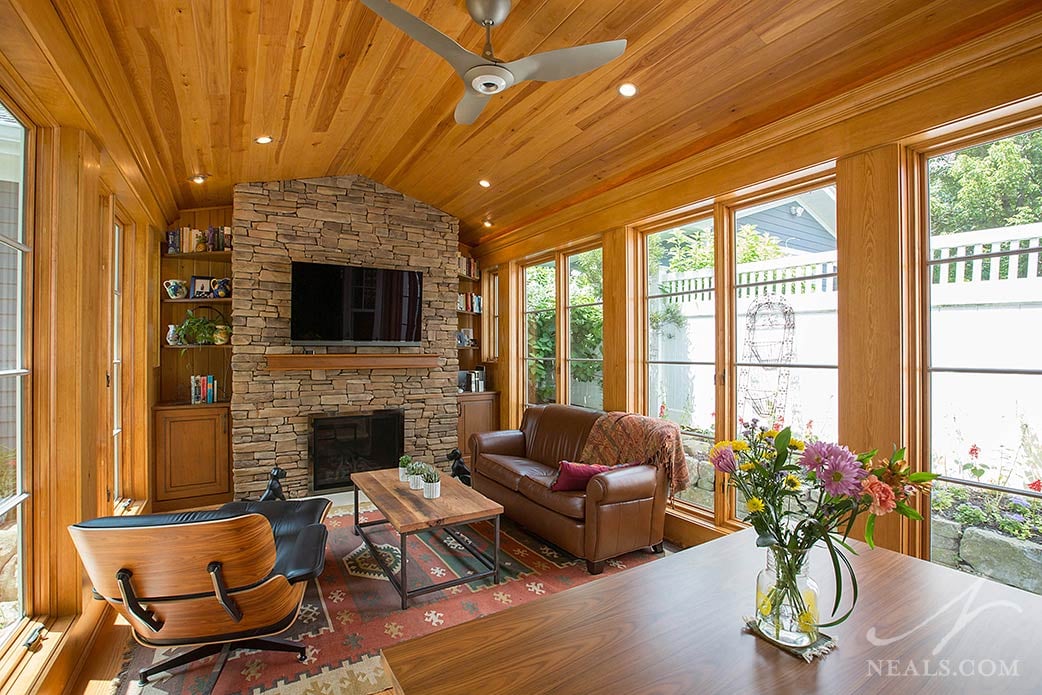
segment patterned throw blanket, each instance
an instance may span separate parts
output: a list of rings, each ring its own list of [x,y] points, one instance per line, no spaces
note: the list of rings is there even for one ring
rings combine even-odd
[[[689,474],[683,450],[679,427],[671,421],[623,412],[609,412],[596,420],[589,434],[580,459],[585,463],[613,466],[636,462],[655,466],[666,471],[670,485],[671,495],[680,492],[689,484]]]

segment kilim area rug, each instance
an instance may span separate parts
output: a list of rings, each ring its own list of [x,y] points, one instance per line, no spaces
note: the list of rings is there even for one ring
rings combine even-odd
[[[640,550],[608,562],[603,575],[589,576],[584,562],[529,534],[503,516],[501,540],[501,583],[493,586],[491,578],[412,598],[406,611],[401,611],[399,596],[353,532],[353,512],[348,506],[333,509],[325,522],[329,530],[325,570],[318,579],[309,583],[297,622],[281,636],[308,645],[307,663],[298,662],[293,654],[239,650],[232,652],[213,692],[217,695],[276,693],[283,695],[371,695],[391,686],[379,658],[379,649],[599,579],[660,557]],[[180,652],[176,649],[150,649],[131,643],[126,664],[114,691],[120,695],[198,695],[212,668],[214,656],[160,676],[143,688],[137,685],[138,670]],[[482,570],[482,566],[442,530],[410,537],[408,551],[410,589]],[[396,571],[400,562],[397,534],[388,527],[375,527],[371,535]],[[480,551],[489,552],[493,526],[487,521],[462,529]],[[373,507],[362,504],[362,520],[380,518]]]

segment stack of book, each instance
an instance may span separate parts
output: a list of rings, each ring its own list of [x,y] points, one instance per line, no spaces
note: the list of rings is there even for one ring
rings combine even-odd
[[[482,299],[481,295],[474,293],[458,293],[457,311],[466,312],[481,313],[482,309]]]
[[[210,227],[206,230],[194,229],[186,226],[176,230],[171,230],[166,233],[166,255],[172,255],[232,250],[233,246],[232,239],[232,226]]]
[[[217,402],[217,381],[213,375],[199,375],[190,377],[191,390],[191,404],[198,404],[213,403]]]
[[[462,256],[458,256],[458,270],[461,275],[473,278],[477,278],[479,274],[478,262],[475,259]]]

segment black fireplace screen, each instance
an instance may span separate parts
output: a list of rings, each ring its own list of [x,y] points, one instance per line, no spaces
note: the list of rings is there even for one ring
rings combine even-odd
[[[371,413],[358,415],[312,418],[311,433],[312,487],[314,491],[350,487],[352,473],[397,467],[398,460],[403,453],[404,427],[404,410],[382,410]]]

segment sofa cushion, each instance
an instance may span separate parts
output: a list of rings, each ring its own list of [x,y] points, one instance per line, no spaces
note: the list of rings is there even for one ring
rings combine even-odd
[[[579,491],[570,491],[554,492],[549,488],[554,478],[540,477],[526,477],[521,480],[517,491],[525,497],[539,505],[564,516],[580,520],[585,518],[586,502],[585,492]]]
[[[493,454],[482,454],[475,468],[475,472],[486,477],[515,492],[519,490],[519,484],[524,477],[528,477],[547,480],[547,488],[557,472],[555,469],[532,460],[521,457]]]
[[[526,444],[525,452],[527,457],[556,469],[558,462],[562,460],[579,461],[589,433],[597,419],[602,416],[603,412],[582,408],[556,404],[542,406],[533,406],[527,409],[521,429],[525,432]]]
[[[549,489],[556,492],[571,491],[585,491],[588,482],[596,474],[610,470],[610,466],[591,464],[575,463],[561,460],[556,478]]]

